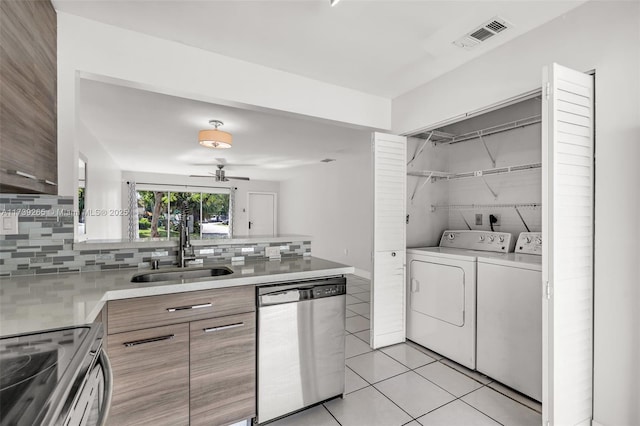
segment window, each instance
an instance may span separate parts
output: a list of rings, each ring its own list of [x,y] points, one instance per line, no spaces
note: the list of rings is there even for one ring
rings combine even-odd
[[[187,214],[187,222],[191,238],[230,238],[230,198],[228,193],[187,192],[155,189],[153,190],[140,190],[136,191],[138,206],[138,238],[179,237],[179,226],[184,214]],[[187,212],[183,211],[186,202]]]

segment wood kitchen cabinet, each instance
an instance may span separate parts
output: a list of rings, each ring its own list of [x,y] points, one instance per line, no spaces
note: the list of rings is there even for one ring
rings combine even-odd
[[[189,324],[177,324],[116,334],[108,336],[108,354],[111,362],[113,374],[113,397],[108,419],[110,425],[189,425]]]
[[[2,0],[0,4],[0,192],[37,193],[57,194],[57,67],[56,63],[57,49],[57,22],[56,13],[49,0],[26,1]]]
[[[256,416],[256,327],[254,286],[239,286],[207,290],[108,301],[102,316],[107,332],[107,351],[112,365],[114,382],[113,397],[109,419],[110,425],[225,425]]]
[[[254,311],[246,314],[228,316],[190,323],[190,413],[191,425],[226,425],[242,419],[254,417],[256,413],[256,360],[255,355],[256,335],[256,320]]]

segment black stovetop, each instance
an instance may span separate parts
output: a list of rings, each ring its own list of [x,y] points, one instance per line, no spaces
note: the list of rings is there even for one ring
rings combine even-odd
[[[85,326],[51,330],[27,334],[0,338],[0,425],[35,425],[60,412],[73,387],[78,375],[78,371],[84,364],[83,359],[89,349],[95,345],[95,326]]]

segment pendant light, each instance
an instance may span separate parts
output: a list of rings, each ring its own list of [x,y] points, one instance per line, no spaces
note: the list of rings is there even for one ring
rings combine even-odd
[[[215,129],[209,130],[201,130],[199,133],[199,143],[203,146],[210,148],[214,148],[221,149],[231,148],[232,144],[232,136],[230,133],[219,130],[218,131],[218,127],[223,125],[224,123],[218,120],[210,120],[209,123],[215,127]]]

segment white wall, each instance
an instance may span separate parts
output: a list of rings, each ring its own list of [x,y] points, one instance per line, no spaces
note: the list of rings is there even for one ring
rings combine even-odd
[[[370,134],[364,132],[360,140],[345,141],[358,147],[358,151],[347,155],[339,155],[337,161],[302,168],[294,177],[281,182],[280,187],[279,218],[279,228],[282,233],[312,235],[312,252],[314,256],[354,266],[357,274],[368,277],[371,271],[371,260],[373,217],[372,178],[370,140]]]
[[[485,180],[498,197],[493,196],[481,178],[467,178],[451,180],[436,180],[421,187],[425,177],[408,176],[407,209],[410,219],[407,229],[407,247],[437,246],[444,229],[467,229],[467,222],[472,230],[490,230],[489,214],[499,215],[500,224],[494,227],[495,231],[508,232],[516,235],[527,230],[514,208],[497,208],[431,209],[431,205],[487,205],[521,203],[528,204],[541,202],[541,168],[521,172],[486,176]],[[427,144],[421,153],[408,167],[408,171],[436,171],[452,173],[461,173],[485,170],[494,167],[491,159],[479,138],[453,144]],[[487,136],[483,138],[496,163],[495,167],[504,167],[541,162],[541,124],[534,124],[529,126]],[[446,126],[437,130],[458,135],[483,129],[540,114],[540,98],[529,100]],[[530,231],[541,231],[541,208],[531,208],[519,208],[520,212]],[[424,139],[408,138],[408,160],[412,158],[417,149],[423,145]],[[475,225],[475,214],[482,214],[482,225]],[[416,187],[421,188],[410,201]]]
[[[60,195],[71,195],[75,187],[76,173],[73,164],[77,162],[77,138],[75,134],[77,77],[79,72],[141,88],[171,95],[228,105],[272,109],[357,125],[386,129],[390,128],[390,100],[223,56],[215,53],[58,12],[58,178]]]
[[[640,144],[640,8],[639,2],[591,1],[567,14],[520,37],[393,101],[393,128],[396,133],[409,132],[537,88],[541,85],[541,67],[554,61],[582,71],[596,70],[596,176],[595,239],[594,420],[603,425],[640,425],[640,309],[639,230]]]
[[[127,206],[128,189],[127,182],[134,181],[141,184],[146,183],[172,185],[186,185],[201,186],[223,188],[228,188],[232,186],[236,188],[234,223],[234,237],[242,237],[248,235],[248,217],[246,212],[248,196],[247,192],[271,192],[279,194],[280,188],[280,183],[275,181],[244,181],[214,182],[213,178],[192,177],[159,173],[151,173],[131,171],[122,171],[122,178],[119,184],[122,189],[122,197],[121,202],[123,206]],[[123,221],[123,227],[122,238],[128,239],[126,221]]]
[[[121,172],[118,166],[96,137],[92,134],[82,121],[78,121],[77,131],[79,144],[78,149],[87,159],[86,193],[85,208],[87,212],[91,211],[106,210],[107,215],[87,215],[85,223],[86,234],[80,239],[94,240],[119,238],[122,232],[122,220],[118,212],[121,208]],[[76,160],[76,170],[78,164]]]
[[[427,177],[407,176],[407,213],[409,217],[409,221],[406,227],[406,241],[407,247],[422,247],[437,246],[443,230],[448,227],[448,212],[444,210],[431,211],[431,205],[445,204],[449,203],[448,183],[443,181],[439,182],[430,181],[423,185]],[[424,147],[423,151],[407,167],[407,172],[418,171],[446,171],[448,167],[449,150],[445,145],[435,146],[429,142]],[[407,147],[407,163],[412,159],[423,144],[424,140],[416,138],[408,138]]]

